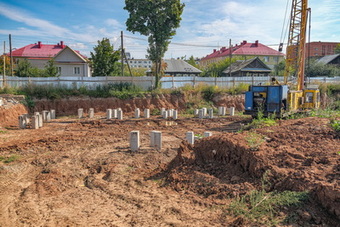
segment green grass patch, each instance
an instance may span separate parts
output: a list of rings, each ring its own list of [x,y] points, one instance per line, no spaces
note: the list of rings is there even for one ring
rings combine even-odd
[[[248,145],[252,151],[257,151],[261,145],[265,141],[264,136],[255,132],[248,132],[245,138],[246,142],[247,141]]]
[[[340,132],[340,121],[338,120],[331,120],[331,126],[336,132]]]
[[[8,157],[0,156],[0,161],[4,162],[5,163],[10,163],[15,161],[19,159],[21,157],[17,155],[12,155]]]
[[[291,191],[275,192],[267,192],[264,190],[255,190],[240,198],[233,201],[229,206],[228,211],[233,215],[238,217],[240,216],[251,222],[267,226],[271,226],[279,224],[282,220],[278,219],[278,213],[282,207],[301,206],[308,198],[308,192],[295,192]]]

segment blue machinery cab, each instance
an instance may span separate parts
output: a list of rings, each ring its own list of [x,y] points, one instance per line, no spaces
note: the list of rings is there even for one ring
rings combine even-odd
[[[284,112],[288,109],[287,104],[288,85],[258,85],[254,86],[250,86],[248,91],[245,95],[245,112],[243,113],[256,117],[260,111],[264,113],[262,114],[266,117],[273,114],[277,117],[281,117]]]

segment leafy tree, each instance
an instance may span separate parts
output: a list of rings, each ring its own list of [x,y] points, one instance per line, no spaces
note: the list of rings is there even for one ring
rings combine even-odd
[[[222,72],[229,67],[230,64],[236,62],[236,60],[239,60],[239,58],[232,58],[230,62],[230,58],[226,58],[224,59],[214,63],[209,64],[203,71],[201,75],[205,77],[221,77],[223,73]]]
[[[148,48],[149,59],[154,63],[155,86],[155,88],[158,88],[160,79],[162,75],[161,72],[161,60],[168,48],[171,39],[176,33],[176,28],[179,27],[184,6],[179,0],[125,0],[125,5],[124,9],[129,12],[129,17],[126,22],[127,30],[133,32],[138,32],[142,35],[148,36],[149,47]]]
[[[29,61],[26,59],[21,59],[23,60],[19,60],[19,61],[16,68],[15,75],[18,77],[31,77],[32,75],[32,68],[33,68]]]
[[[45,76],[48,77],[57,77],[58,75],[58,70],[56,66],[55,67],[55,62],[53,58],[52,58],[46,63],[45,68]]]
[[[340,54],[340,44],[338,44],[335,49],[334,52],[335,50],[335,54]]]
[[[6,56],[5,54],[5,65],[6,71],[5,73],[8,77],[10,74],[10,60],[9,56]],[[4,55],[0,56],[0,73],[3,74],[4,62]]]
[[[191,65],[195,67],[197,67],[197,66],[194,56],[191,56],[187,62]]]
[[[275,75],[279,76],[283,76],[284,75],[285,67],[285,62],[284,60],[280,62],[274,66],[274,69]]]
[[[334,65],[327,65],[320,63],[319,64],[316,60],[312,60],[309,67],[307,67],[306,71],[306,75],[312,77],[331,77],[340,76],[340,68]]]
[[[108,38],[104,38],[100,41],[98,41],[98,45],[94,47],[94,52],[95,53],[91,52],[92,65],[93,69],[93,74],[92,74],[94,77],[99,76],[118,76],[119,74],[119,68],[117,64],[120,58],[120,53],[119,51],[115,51],[113,45],[111,45],[109,40]]]

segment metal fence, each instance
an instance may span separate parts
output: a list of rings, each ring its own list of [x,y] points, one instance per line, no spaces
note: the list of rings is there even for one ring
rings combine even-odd
[[[6,76],[5,79],[7,85],[11,87],[20,87],[29,83],[39,85],[47,85],[60,86],[72,88],[79,88],[83,86],[92,89],[96,88],[97,86],[112,83],[128,82],[140,87],[145,90],[147,90],[153,87],[155,82],[155,78],[150,76],[138,77],[33,77],[29,78],[25,77],[14,77]],[[213,85],[228,88],[236,86],[239,84],[247,84],[252,85],[265,84],[271,81],[271,76],[265,77],[163,77],[161,80],[161,84],[162,88],[175,88],[182,87],[187,84],[191,86],[196,86],[200,84]],[[308,78],[309,82],[332,83],[340,83],[340,77],[331,78],[323,77],[318,77],[314,78]],[[3,76],[0,75],[0,86],[3,87]],[[278,81],[282,82],[284,78],[280,77]]]

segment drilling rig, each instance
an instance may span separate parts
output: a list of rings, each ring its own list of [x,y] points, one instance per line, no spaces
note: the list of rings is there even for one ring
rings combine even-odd
[[[273,114],[277,117],[281,117],[288,114],[308,109],[315,109],[320,107],[320,93],[318,88],[307,86],[305,88],[305,66],[306,34],[308,11],[308,0],[292,0],[291,13],[290,17],[288,41],[286,59],[286,63],[284,75],[284,80],[283,84],[278,83],[274,77],[271,85],[252,85],[246,93],[245,100],[245,113],[256,117],[260,111],[266,116]],[[288,78],[296,77],[296,83],[288,85]]]

